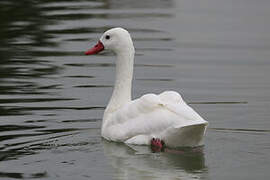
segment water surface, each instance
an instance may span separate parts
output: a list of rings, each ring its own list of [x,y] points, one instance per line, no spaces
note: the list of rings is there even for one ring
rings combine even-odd
[[[109,0],[105,1],[67,0],[56,1],[52,0],[1,0],[0,5],[0,154],[0,178],[7,179],[133,179],[269,179],[270,158],[270,110],[270,50],[270,22],[269,1],[234,0],[222,1],[207,0],[203,1],[186,0],[176,1],[149,0],[139,1]],[[136,50],[133,95],[134,99],[148,92],[159,93],[167,89],[179,91],[186,101],[210,123],[205,139],[205,145],[201,153],[186,151],[182,154],[166,153],[152,153],[148,147],[130,147],[122,144],[106,142],[100,137],[100,130],[102,115],[111,94],[114,81],[114,59],[111,53],[104,53],[94,56],[84,56],[83,52],[94,44],[105,30],[117,26],[121,26],[128,29],[133,37]]]

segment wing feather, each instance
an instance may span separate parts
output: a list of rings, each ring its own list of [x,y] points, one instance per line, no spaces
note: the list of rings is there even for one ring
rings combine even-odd
[[[193,123],[193,120],[204,120],[190,107],[184,102],[181,96],[177,93],[173,91],[167,91],[158,95],[152,94],[147,94],[138,99],[132,101],[121,108],[117,111],[112,113],[108,116],[109,120],[104,125],[107,131],[102,134],[106,138],[115,141],[125,141],[135,136],[141,135],[145,135],[154,136],[172,127],[178,127],[182,125]]]

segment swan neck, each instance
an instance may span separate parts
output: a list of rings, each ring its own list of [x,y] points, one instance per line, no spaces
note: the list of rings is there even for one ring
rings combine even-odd
[[[131,101],[132,82],[133,74],[134,55],[134,51],[135,50],[131,49],[130,50],[126,50],[118,53],[116,53],[117,57],[116,62],[116,72],[114,88],[112,96],[108,105],[106,109],[105,113],[112,112],[118,109],[125,104]]]

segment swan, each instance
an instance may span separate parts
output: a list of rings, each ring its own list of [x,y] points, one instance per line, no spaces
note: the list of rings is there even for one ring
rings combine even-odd
[[[182,146],[193,147],[203,145],[203,138],[208,124],[209,123],[205,120],[189,106],[185,102],[179,93],[172,91],[166,91],[159,94],[146,94],[139,98],[134,100],[131,99],[131,94],[134,58],[135,51],[131,37],[128,31],[120,27],[107,30],[101,37],[97,44],[93,47],[85,52],[85,55],[89,55],[96,54],[105,49],[113,51],[116,55],[116,74],[113,92],[109,102],[104,112],[102,123],[101,132],[102,137],[110,141],[123,142],[127,144],[142,145],[149,145],[162,149],[164,146],[169,147],[184,147]]]

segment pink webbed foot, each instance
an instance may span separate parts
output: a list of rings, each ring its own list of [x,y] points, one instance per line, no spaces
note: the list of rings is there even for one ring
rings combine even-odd
[[[157,138],[152,138],[151,143],[150,141],[151,147],[152,152],[163,152],[165,147],[165,145],[164,141]]]

